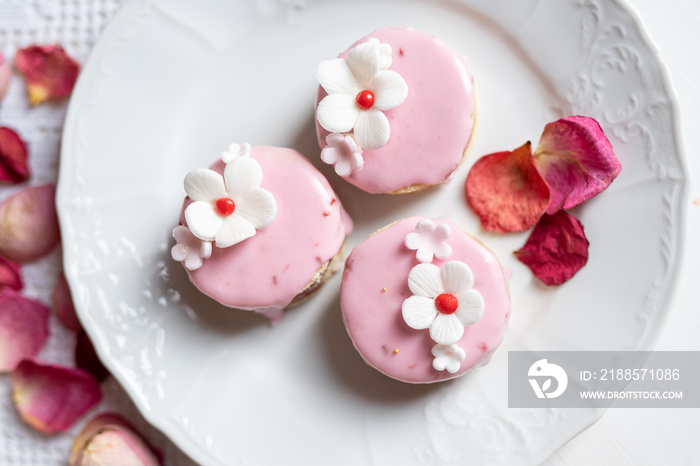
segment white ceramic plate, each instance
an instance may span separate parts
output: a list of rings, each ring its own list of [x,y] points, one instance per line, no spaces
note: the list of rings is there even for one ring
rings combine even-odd
[[[602,410],[507,409],[507,350],[651,349],[668,313],[682,249],[686,171],[679,151],[673,103],[664,70],[634,16],[616,1],[592,0],[423,1],[259,0],[253,2],[170,0],[132,0],[120,11],[97,44],[74,93],[65,127],[58,200],[65,252],[65,265],[80,317],[104,362],[130,394],[145,416],[200,464],[299,465],[538,463],[602,415]],[[478,128],[468,159],[449,184],[426,193],[394,197],[365,195],[335,177],[329,167],[319,167],[331,178],[357,226],[347,243],[350,249],[376,229],[396,219],[415,214],[450,217],[488,244],[512,270],[512,321],[505,341],[489,365],[454,382],[415,387],[388,379],[363,364],[342,327],[338,301],[340,278],[337,274],[312,301],[289,312],[285,320],[273,329],[256,314],[224,309],[192,288],[179,264],[170,260],[171,235],[184,194],[181,180],[190,169],[209,165],[230,142],[291,146],[317,161],[313,119],[316,63],[337,54],[362,35],[384,25],[413,27],[435,34],[465,56],[475,77],[480,109]],[[589,264],[569,282],[557,288],[544,287],[510,254],[524,244],[527,234],[485,234],[463,200],[463,182],[473,161],[485,153],[513,149],[529,139],[536,143],[546,122],[573,113],[598,118],[623,164],[622,174],[607,191],[576,210],[591,243]]]

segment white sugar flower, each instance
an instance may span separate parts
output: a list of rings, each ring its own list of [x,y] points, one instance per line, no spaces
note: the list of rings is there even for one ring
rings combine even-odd
[[[424,263],[428,263],[432,262],[434,256],[440,259],[446,259],[451,255],[452,249],[450,245],[445,242],[451,235],[452,231],[450,225],[445,223],[441,223],[436,226],[432,220],[428,219],[424,219],[419,221],[416,227],[416,232],[412,232],[406,235],[405,240],[405,246],[411,250],[416,250],[416,256],[417,260]]]
[[[257,229],[262,229],[268,226],[275,218],[277,211],[276,201],[270,192],[259,187],[263,176],[262,168],[257,161],[249,157],[237,157],[226,165],[223,176],[211,169],[196,169],[187,174],[184,182],[187,195],[194,201],[185,209],[185,218],[192,233],[201,240],[215,241],[217,247],[228,247],[255,235]]]
[[[236,158],[241,157],[249,156],[251,151],[251,144],[247,143],[242,144],[234,143],[229,146],[228,150],[221,153],[221,158],[222,161],[227,164]]]
[[[418,264],[409,272],[408,285],[413,294],[402,303],[402,315],[408,326],[415,329],[429,328],[431,338],[437,343],[447,346],[456,342],[463,336],[465,325],[475,324],[482,317],[485,305],[482,295],[473,288],[474,278],[472,271],[465,263],[458,261],[449,261],[440,268],[433,264]]]
[[[189,270],[195,270],[202,266],[202,259],[210,258],[212,251],[212,243],[209,241],[204,241],[194,236],[188,228],[180,224],[174,229],[172,234],[176,241],[176,245],[172,247],[171,252],[172,258],[177,261],[184,261],[185,267]]]
[[[455,344],[447,345],[436,344],[431,350],[432,355],[435,357],[432,364],[434,369],[440,371],[446,370],[451,373],[455,373],[461,368],[461,363],[466,357],[466,353],[464,349]]]
[[[326,138],[327,146],[321,151],[321,159],[326,163],[334,166],[335,171],[339,176],[344,177],[349,176],[353,170],[359,170],[363,167],[364,161],[361,152],[361,148],[358,147],[353,137],[349,134],[335,133],[331,133]]]
[[[369,149],[378,149],[386,145],[389,139],[390,127],[389,122],[383,111],[394,108],[406,100],[408,93],[408,87],[403,78],[397,73],[387,69],[391,64],[391,47],[387,44],[380,44],[377,39],[373,38],[349,50],[347,60],[338,58],[323,61],[318,65],[316,73],[318,81],[328,94],[318,105],[317,116],[319,124],[329,132],[345,133],[353,130],[355,139],[361,147]]]

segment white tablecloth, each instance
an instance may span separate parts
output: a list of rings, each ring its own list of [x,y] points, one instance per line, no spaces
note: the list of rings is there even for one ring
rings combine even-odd
[[[0,49],[8,61],[12,61],[17,49],[32,44],[60,44],[80,62],[84,63],[104,27],[125,0],[0,0]],[[0,125],[14,128],[29,145],[31,178],[28,184],[37,185],[57,181],[60,139],[67,102],[43,104],[31,109],[26,100],[24,80],[16,73],[7,94],[0,104]],[[65,434],[45,436],[25,426],[14,409],[11,397],[10,376],[3,373],[0,377],[0,465],[53,466],[66,464],[73,440],[84,424],[85,418]],[[171,465],[187,465],[194,464],[162,435],[143,420],[135,407],[117,382],[111,378],[102,384],[104,399],[97,410],[120,412],[132,421],[165,455]],[[50,296],[61,266],[61,252],[59,248],[46,257],[22,267],[26,295],[50,304]],[[75,334],[67,330],[52,315],[50,323],[51,336],[38,357],[42,360],[72,366],[75,341]],[[15,187],[0,184],[0,200],[5,198],[23,186]]]
[[[572,440],[547,461],[547,466],[562,465],[573,466],[597,464],[634,465],[679,465],[700,464],[700,409],[610,409],[601,420]],[[681,131],[691,173],[700,177],[700,5],[700,0],[631,0],[669,70],[670,78],[678,97]],[[0,0],[0,49],[10,60],[18,48],[35,43],[60,43],[79,61],[84,62],[103,28],[124,0]],[[56,181],[61,130],[66,104],[45,104],[33,109],[27,105],[22,79],[16,76],[5,99],[0,105],[0,124],[15,128],[30,145],[31,185]],[[700,201],[700,187],[693,184],[688,209],[688,238],[683,259],[683,271],[672,313],[657,346],[658,350],[696,350],[700,349]],[[47,437],[24,426],[12,406],[9,375],[0,375],[0,465],[65,465],[72,441],[82,423],[64,434]],[[169,465],[192,464],[174,445],[143,421],[132,403],[114,380],[103,383],[104,399],[98,410],[115,410],[127,415],[165,454]],[[50,303],[50,294],[60,267],[60,249],[49,256],[23,268],[27,295]],[[72,365],[74,335],[65,329],[52,317],[50,339],[40,355],[43,360]],[[1,200],[19,188],[2,185],[0,189]]]

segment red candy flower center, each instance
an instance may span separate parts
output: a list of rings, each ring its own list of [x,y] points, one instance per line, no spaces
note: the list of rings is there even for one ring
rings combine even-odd
[[[447,293],[443,293],[438,296],[435,300],[435,306],[437,310],[441,313],[446,314],[451,314],[455,312],[458,306],[458,301],[456,297],[452,294]]]
[[[222,216],[228,216],[232,214],[235,210],[236,206],[234,202],[231,198],[222,198],[217,200],[215,204],[216,208],[218,214]]]
[[[368,109],[372,107],[374,103],[374,99],[375,99],[374,95],[371,91],[367,90],[363,90],[357,94],[356,98],[356,102],[359,107],[363,109]]]

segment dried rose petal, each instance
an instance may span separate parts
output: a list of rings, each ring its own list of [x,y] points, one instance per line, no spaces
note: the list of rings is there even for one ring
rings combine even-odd
[[[608,187],[621,171],[621,165],[614,153],[611,145],[597,121],[589,117],[570,116],[546,125],[538,146],[534,155],[537,168],[548,184],[551,192],[551,202],[547,210],[550,215],[561,209],[569,209],[598,194]]]
[[[529,267],[538,278],[548,285],[560,285],[569,279],[585,265],[588,259],[588,249],[589,243],[585,236],[582,224],[574,217],[564,211],[559,211],[553,215],[545,214],[533,230],[524,247],[514,253],[519,260]]]
[[[29,168],[27,163],[28,153],[26,144],[14,130],[6,127],[0,127],[0,181],[9,182],[16,184],[27,180],[30,175]]]
[[[27,424],[44,433],[51,433],[67,430],[81,416],[100,401],[101,395],[99,384],[91,374],[81,369],[64,367],[57,365],[44,365],[25,359],[18,366],[12,375],[13,393],[13,398],[20,415]]]
[[[26,75],[28,93],[31,105],[36,105],[51,98],[61,98],[70,95],[79,74],[80,67],[79,63],[69,56],[60,45],[33,45],[26,48],[18,50],[15,57],[15,64],[18,70]]]
[[[10,83],[12,76],[12,72],[10,63],[5,59],[4,55],[0,51],[0,101],[4,98]]]
[[[14,262],[4,257],[0,256],[0,288],[7,287],[16,290],[20,290],[23,288],[23,284],[20,273],[20,266]]]
[[[68,284],[66,280],[65,276],[62,272],[58,278],[51,296],[53,306],[60,321],[69,329],[78,332],[82,330],[82,326],[77,316]]]
[[[511,152],[498,152],[481,157],[470,170],[465,183],[466,201],[480,218],[484,229],[501,232],[524,231],[534,226],[546,210],[550,202],[549,189],[534,165],[530,142],[527,143]]]
[[[60,242],[59,228],[55,205],[55,188],[53,184],[25,188],[0,203],[0,254],[14,261],[22,263],[34,260],[47,253]]]
[[[49,334],[48,321],[50,310],[44,305],[34,300],[25,297],[15,290],[3,287],[0,291],[0,372],[9,372],[15,369],[22,359],[34,357],[41,350]]]
[[[104,413],[96,417],[87,424],[75,439],[69,461],[69,466],[96,466],[101,465],[108,466],[120,464],[127,465],[155,466],[162,463],[146,442],[136,432],[129,422],[119,415],[110,413]]]
[[[76,338],[75,357],[76,365],[94,375],[97,380],[101,382],[107,378],[110,373],[102,364],[98,357],[91,341],[85,332],[81,331]]]

